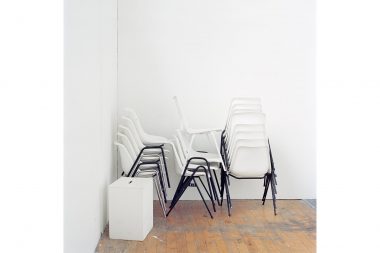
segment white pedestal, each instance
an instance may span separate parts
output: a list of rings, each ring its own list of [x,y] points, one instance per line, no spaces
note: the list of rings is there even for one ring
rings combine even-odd
[[[109,235],[111,239],[137,240],[140,241],[144,240],[147,234],[149,233],[153,226],[153,178],[138,178],[122,177],[108,186],[109,228]]]

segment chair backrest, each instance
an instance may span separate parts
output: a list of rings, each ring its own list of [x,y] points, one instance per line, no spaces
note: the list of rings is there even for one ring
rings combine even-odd
[[[236,126],[239,125],[265,125],[265,114],[256,112],[240,112],[231,116],[231,120],[229,124],[226,129],[226,135],[229,139],[234,132]]]
[[[119,126],[119,132],[117,133],[118,141],[125,146],[128,150],[132,158],[132,159],[136,159],[140,151],[134,144],[133,146],[131,135],[130,137],[130,133],[128,133],[129,129],[125,127],[121,126]],[[120,132],[121,129],[124,132]]]
[[[228,111],[229,112],[234,108],[239,108],[239,107],[243,108],[248,107],[254,108],[256,107],[260,109],[261,111],[261,100],[260,98],[248,97],[236,97],[232,99],[231,100],[230,105]]]
[[[125,174],[128,174],[133,165],[134,161],[129,153],[127,148],[123,144],[119,142],[117,142],[113,143],[117,146],[120,159],[121,163],[122,170],[123,170]]]
[[[185,162],[183,157],[181,153],[182,152],[178,138],[174,137],[174,139],[171,143],[173,149],[174,157],[175,161],[174,161],[177,174],[182,175],[183,169],[185,165]]]
[[[262,139],[248,140],[238,140],[236,145],[233,151],[232,157],[229,169],[231,174],[234,176],[243,178],[252,177],[263,177],[266,173],[270,171],[270,163],[269,150],[268,143],[266,138]]]
[[[245,113],[260,113],[262,112],[261,107],[261,105],[253,105],[253,106],[234,108],[236,109],[232,109],[227,117],[226,126],[225,124],[225,129],[228,129],[232,119],[234,115]]]
[[[122,120],[126,123],[125,126],[129,128],[132,134],[137,145],[139,150],[140,150],[145,146],[142,141],[137,129],[134,121],[128,116],[122,116]]]
[[[119,133],[123,134],[126,137],[124,138],[123,139],[122,144],[126,145],[125,142],[126,140],[129,146],[130,145],[134,153],[138,154],[140,151],[139,147],[137,144],[136,139],[133,135],[131,131],[128,127],[123,125],[119,125],[118,127],[119,129]]]
[[[186,162],[187,155],[188,151],[188,148],[187,150],[185,145],[184,147],[181,143],[181,138],[179,134],[178,136],[178,132],[174,137],[175,138],[175,142],[177,149],[178,152],[181,159],[182,164],[185,164]]]
[[[187,131],[189,130],[189,126],[187,121],[184,115],[182,108],[180,104],[177,96],[174,96],[173,99],[175,103],[180,119],[181,123],[181,129],[185,129]]]
[[[188,152],[189,150],[189,145],[190,143],[187,138],[184,137],[183,133],[184,132],[179,129],[176,129],[176,135],[175,135],[179,142],[181,149],[185,155],[185,157]]]
[[[238,124],[234,125],[234,133],[243,132],[260,132],[266,135],[266,133],[265,124]],[[227,133],[226,136],[225,141],[229,146],[229,142],[233,141],[234,140],[234,136],[232,133],[232,136],[227,136]]]
[[[145,139],[147,134],[146,133],[143,128],[139,118],[134,110],[130,108],[124,108],[125,116],[131,119],[133,122],[135,126],[137,132],[141,140],[143,140]]]
[[[227,145],[227,153],[229,156],[229,158],[236,145],[238,140],[252,140],[263,139],[267,139],[267,137],[264,131],[236,131],[232,137],[230,142]]]

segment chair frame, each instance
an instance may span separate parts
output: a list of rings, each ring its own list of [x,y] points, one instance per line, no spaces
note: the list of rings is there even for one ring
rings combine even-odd
[[[181,197],[187,188],[190,186],[191,182],[193,182],[197,189],[208,212],[211,218],[213,219],[213,216],[198,185],[194,179],[198,179],[201,183],[212,203],[213,204],[214,212],[216,211],[215,206],[212,195],[211,189],[211,185],[209,181],[209,175],[211,175],[210,167],[209,163],[206,158],[198,157],[192,157],[188,159],[184,170],[183,171],[181,178],[169,208],[167,215],[168,216],[178,202]],[[209,192],[206,187],[201,179],[201,177],[196,175],[196,171],[198,173],[201,168],[206,174],[207,182],[208,180]],[[202,160],[206,162],[206,168],[204,165],[200,165],[193,169],[188,168],[192,160]],[[191,176],[186,176],[186,172],[191,172]]]

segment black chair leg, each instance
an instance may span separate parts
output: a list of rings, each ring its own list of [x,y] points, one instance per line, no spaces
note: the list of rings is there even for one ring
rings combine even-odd
[[[221,197],[220,206],[222,206],[224,195],[224,188],[225,182],[224,171],[222,168],[221,173],[221,186],[220,195]]]
[[[183,181],[184,183],[186,177],[183,175],[182,175],[179,183],[178,184],[177,188],[172,199],[172,201],[175,199],[179,192],[183,184]]]
[[[264,193],[262,199],[263,202],[262,205],[266,204],[265,203],[266,198],[269,186],[270,180],[270,175],[267,175],[265,178],[265,184],[264,182],[265,188]]]
[[[178,201],[183,194],[184,192],[190,184],[191,180],[191,177],[186,177],[184,181],[180,184],[177,192],[176,193],[175,198],[174,196],[171,202],[170,207],[174,206]]]
[[[208,212],[212,219],[213,219],[213,217],[209,208],[208,207],[206,202],[196,182],[195,178],[193,178],[193,181],[196,187],[197,188],[200,195],[202,199],[204,204],[206,207]]]
[[[274,183],[273,176],[271,176],[271,182],[270,180],[271,188],[272,195],[273,205],[274,211],[274,215],[277,215],[276,208],[276,196]]]
[[[213,199],[211,195],[210,196],[211,191],[210,190],[212,189],[209,188],[208,190],[204,183],[202,179],[200,177],[199,180],[201,183],[206,192],[210,199],[211,201]]]
[[[166,191],[165,186],[164,184],[162,175],[161,170],[159,164],[157,164],[158,168],[157,170],[159,177],[159,179],[163,193],[165,203],[167,203]]]
[[[221,188],[218,180],[217,175],[215,170],[213,170],[213,172],[216,182],[218,189],[219,193],[221,190]]]
[[[214,212],[216,212],[215,204],[212,196],[212,192],[210,187],[209,180],[208,183],[209,189],[208,191],[204,183],[203,184],[203,180],[199,177],[199,181],[200,181],[202,185],[210,199],[213,207]]]
[[[211,172],[210,173],[210,178],[212,189],[213,189],[214,197],[215,200],[218,204],[219,206],[219,200],[218,191],[216,187],[216,185],[214,181],[214,178]]]
[[[181,186],[175,199],[173,199],[169,208],[169,210],[166,215],[167,216],[169,215],[172,210],[178,202],[181,197],[187,188],[190,184],[191,180],[192,182],[193,177],[187,177],[186,179]]]
[[[162,147],[160,147],[161,151],[164,164],[166,175],[167,182],[168,184],[168,188],[171,188],[169,177],[168,173],[166,160],[164,151]]]
[[[230,196],[228,184],[227,180],[225,180],[226,195],[227,199],[228,215],[231,216],[231,210],[230,210],[232,206]],[[225,172],[225,178],[228,179],[227,175],[226,174]]]
[[[216,202],[217,200],[218,205],[219,203],[219,199],[216,188],[213,178],[211,171],[210,173],[210,180],[213,192],[213,195]]]

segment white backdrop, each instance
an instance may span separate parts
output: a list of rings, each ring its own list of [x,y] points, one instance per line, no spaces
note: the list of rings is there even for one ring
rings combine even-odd
[[[150,0],[118,0],[118,109],[129,106],[135,109],[147,131],[169,137],[179,125],[179,118],[172,99],[173,95],[179,95],[188,120],[193,127],[222,127],[226,119],[226,112],[230,98],[237,96],[256,96],[262,98],[263,109],[267,116],[267,128],[271,141],[276,166],[278,173],[278,198],[316,198],[315,109],[315,87],[314,83],[315,53],[315,1],[292,0],[284,1],[278,0],[258,1],[228,0],[224,1],[212,0],[179,1],[167,0],[158,1]],[[261,181],[240,180],[238,185],[234,179],[231,188],[232,198],[260,198],[263,190]],[[191,190],[184,195],[185,199],[197,198],[197,193]],[[178,178],[173,172],[171,177],[176,185]]]

